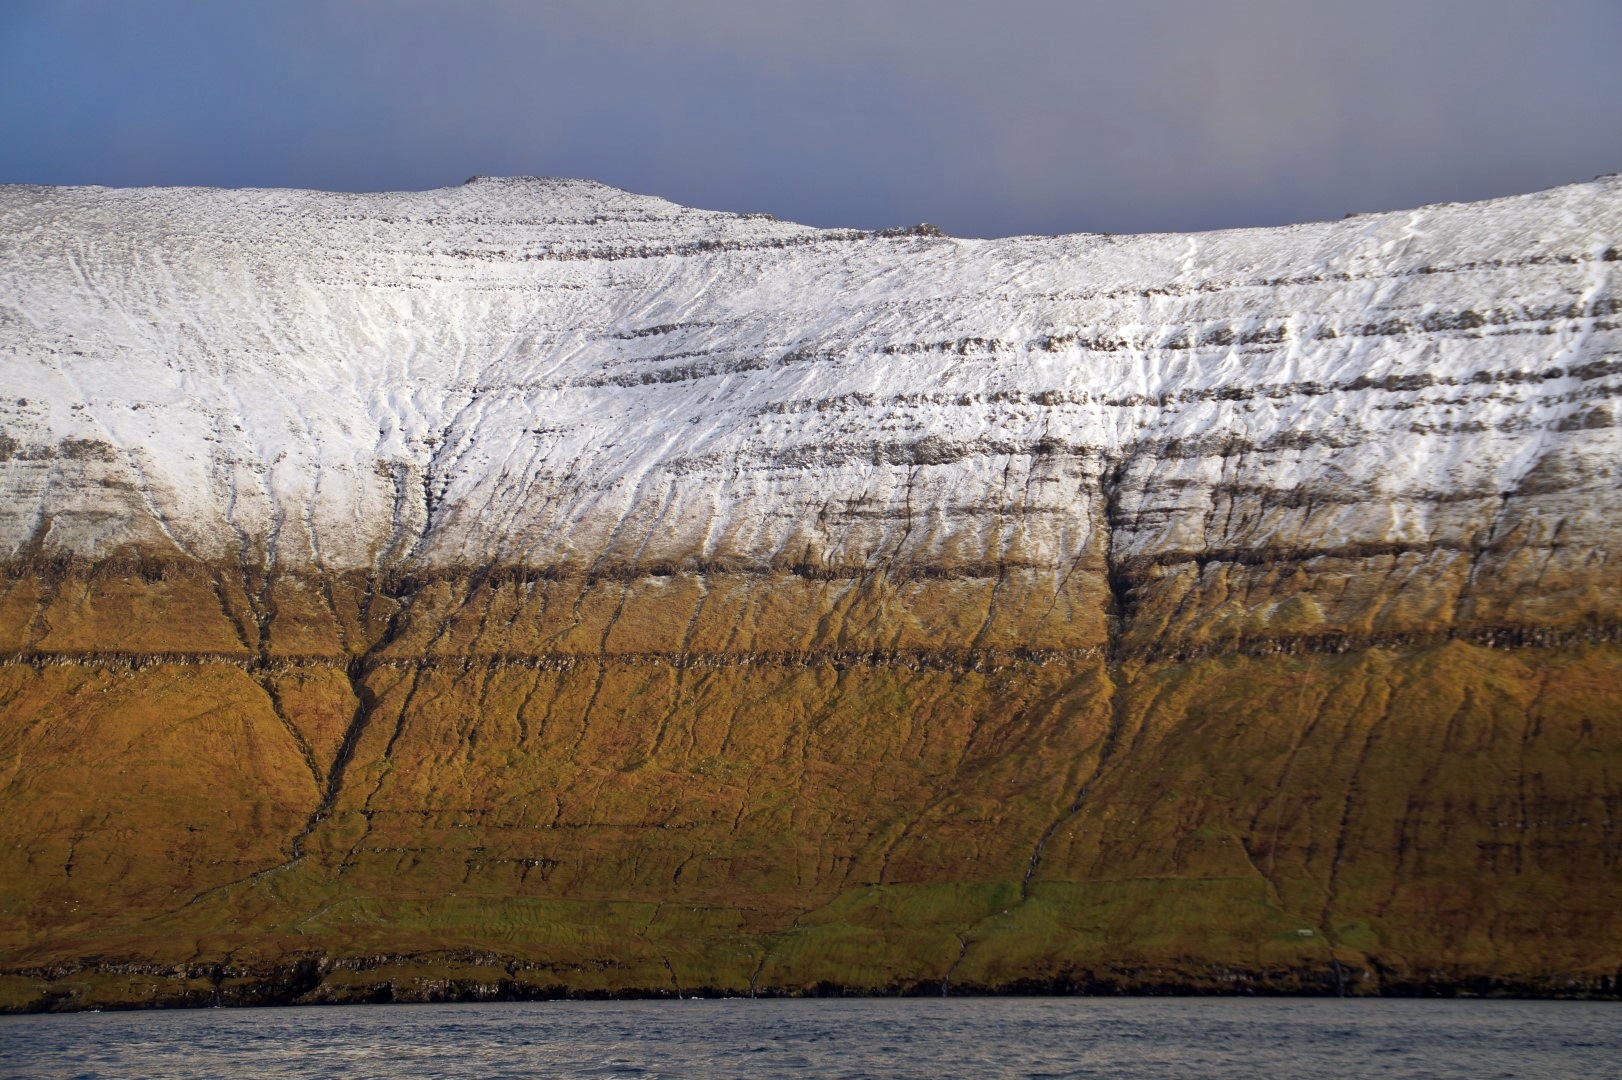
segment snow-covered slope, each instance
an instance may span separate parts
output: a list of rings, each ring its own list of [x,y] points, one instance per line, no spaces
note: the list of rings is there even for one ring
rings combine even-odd
[[[1283,228],[1198,234],[958,240],[915,230],[886,234],[815,230],[763,217],[700,211],[578,180],[479,179],[453,189],[379,195],[172,189],[0,187],[0,552],[102,556],[126,547],[294,567],[478,566],[494,562],[573,569],[792,566],[836,573],[881,565],[1068,567],[1112,522],[1111,557],[1159,563],[1200,552],[1316,546],[1488,544],[1514,495],[1529,539],[1558,517],[1563,545],[1591,561],[1618,515],[1616,395],[1622,392],[1622,181],[1614,177],[1527,196]]]

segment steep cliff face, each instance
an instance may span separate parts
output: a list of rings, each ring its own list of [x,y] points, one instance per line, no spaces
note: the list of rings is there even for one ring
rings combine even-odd
[[[1532,196],[1278,229],[1196,235],[955,240],[923,229],[867,234],[697,211],[575,180],[492,180],[412,194],[0,188],[0,652],[0,958],[7,1002],[266,1000],[641,990],[1049,986],[1614,992],[1622,957],[1622,577],[1615,566],[1622,347],[1622,182],[1610,178]]]

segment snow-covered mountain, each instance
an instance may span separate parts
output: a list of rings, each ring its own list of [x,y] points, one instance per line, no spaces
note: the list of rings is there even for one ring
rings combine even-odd
[[[1615,994],[1622,955],[1622,578],[1612,553],[1622,549],[1622,178],[1531,195],[1284,228],[1202,234],[957,240],[928,229],[831,231],[685,207],[576,180],[486,180],[421,194],[0,187],[0,1008],[621,994],[984,989]]]
[[[823,231],[747,215],[700,211],[578,180],[479,178],[452,189],[379,195],[174,189],[0,187],[0,552],[98,556],[128,547],[292,568],[513,565],[618,572],[720,566],[845,573],[878,566],[1066,568],[1093,544],[1138,565],[1244,549],[1483,548],[1511,531],[1552,558],[1602,559],[1619,511],[1616,397],[1622,390],[1622,179],[1613,177],[1527,196],[1290,227],[1197,234],[960,240],[921,230]]]

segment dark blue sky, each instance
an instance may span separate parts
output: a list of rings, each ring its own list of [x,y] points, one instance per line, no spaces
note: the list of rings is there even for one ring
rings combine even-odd
[[[3,0],[0,4],[0,182],[293,186],[353,190],[428,188],[483,174],[578,175],[708,208],[763,211],[812,224],[871,227],[929,220],[958,235],[1207,228],[1339,217],[1344,213],[1509,194],[1622,170],[1622,0],[1006,0],[976,4],[959,0],[664,0],[332,0]]]

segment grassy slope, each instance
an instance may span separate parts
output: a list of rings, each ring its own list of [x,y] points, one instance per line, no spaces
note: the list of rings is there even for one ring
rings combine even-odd
[[[258,999],[695,989],[796,992],[825,983],[861,989],[1069,987],[1358,990],[1437,984],[1606,992],[1622,961],[1622,880],[1616,823],[1622,795],[1622,649],[1611,643],[1497,650],[1444,639],[1316,653],[1147,661],[1108,651],[1101,619],[1056,619],[1015,595],[1039,654],[942,649],[992,624],[990,585],[859,588],[800,582],[740,599],[712,582],[706,604],[640,602],[625,588],[561,600],[543,583],[493,589],[457,580],[423,586],[405,619],[358,582],[229,585],[204,573],[91,580],[11,579],[3,627],[32,651],[0,667],[0,917],[0,1004]]]

